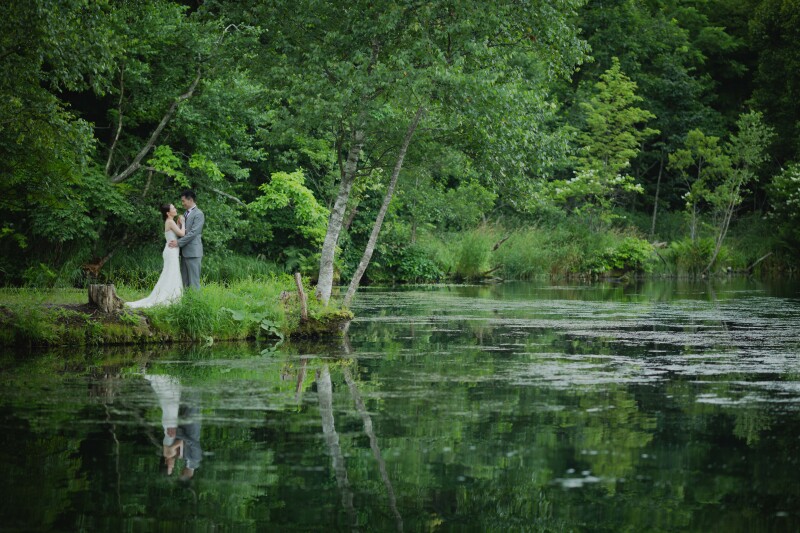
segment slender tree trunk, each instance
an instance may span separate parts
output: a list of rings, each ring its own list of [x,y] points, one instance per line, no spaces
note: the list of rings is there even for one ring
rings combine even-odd
[[[412,245],[416,243],[417,235],[417,206],[416,201],[410,206],[410,210],[412,214],[411,223],[411,230],[410,241]],[[419,177],[417,173],[414,182],[414,190],[419,191]]]
[[[358,204],[355,204],[348,214],[343,224],[342,230],[348,231],[357,214],[358,210]]]
[[[339,237],[343,224],[344,216],[355,176],[365,137],[364,130],[359,128],[355,131],[353,143],[349,151],[337,197],[329,219],[327,230],[321,253],[320,264],[317,287],[315,292],[318,299],[324,305],[328,304],[332,290],[334,270],[333,266]]]
[[[142,160],[150,151],[154,146],[160,134],[169,122],[179,106],[184,101],[192,97],[197,86],[201,78],[201,71],[199,68],[195,78],[186,92],[178,97],[170,106],[167,112],[151,135],[148,141],[135,157],[132,163],[124,170],[110,179],[114,183],[120,183],[129,177],[140,168],[142,167]]]
[[[692,242],[695,242],[696,238],[697,216],[697,199],[693,197],[692,204],[692,214],[690,234]],[[698,167],[696,181],[698,183],[702,176],[702,170],[703,162],[702,157],[698,162]]]
[[[308,320],[307,297],[303,288],[302,279],[300,272],[295,272],[294,277],[297,289],[298,294],[298,298],[301,306],[301,320],[306,323]]]
[[[745,272],[749,274],[751,273],[755,266],[772,255],[773,253],[774,252],[770,252],[758,259],[749,266],[746,268]]]
[[[727,233],[736,205],[736,201],[739,195],[740,183],[731,194],[730,199],[723,217],[715,243],[715,249],[710,260],[703,273],[708,273],[713,266],[718,256]]]
[[[655,194],[650,234],[652,239],[654,237],[656,225],[657,216],[658,204],[660,189],[660,184],[662,176],[664,164],[663,152],[660,159],[660,165],[657,180],[656,190]]]
[[[343,220],[365,138],[364,125],[366,117],[366,110],[363,106],[356,120],[356,126],[352,145],[349,150],[342,177],[337,197],[329,221],[326,234],[321,253],[317,287],[315,293],[318,300],[324,305],[328,304],[332,290],[334,270],[333,266],[339,237],[343,224]],[[376,39],[372,43],[371,57],[367,69],[367,75],[370,76],[377,61],[381,48],[380,42]],[[337,157],[341,170],[341,150],[337,150]],[[367,101],[371,98],[365,96],[363,100]]]
[[[425,111],[424,107],[420,106],[406,132],[405,138],[398,154],[397,160],[385,195],[383,203],[377,216],[368,242],[363,255],[355,273],[354,274],[343,302],[343,306],[349,306],[360,283],[360,281],[370,262],[381,228],[382,224],[392,198],[410,141]]]

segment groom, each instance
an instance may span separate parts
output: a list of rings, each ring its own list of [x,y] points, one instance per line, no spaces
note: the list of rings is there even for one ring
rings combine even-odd
[[[170,241],[168,246],[172,248],[179,247],[181,256],[181,271],[184,287],[200,288],[200,277],[201,261],[203,256],[202,233],[205,220],[204,214],[196,205],[196,196],[193,190],[185,190],[181,195],[181,202],[185,209],[184,222],[185,235],[177,240]]]

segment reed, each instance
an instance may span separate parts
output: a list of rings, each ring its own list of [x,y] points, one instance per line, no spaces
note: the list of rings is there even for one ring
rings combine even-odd
[[[455,267],[453,274],[456,279],[469,281],[481,279],[491,270],[492,248],[497,238],[497,232],[493,229],[485,227],[463,233],[460,239]]]

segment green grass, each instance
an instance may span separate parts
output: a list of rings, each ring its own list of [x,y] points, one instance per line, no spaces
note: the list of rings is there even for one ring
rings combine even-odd
[[[212,283],[204,285],[199,291],[188,289],[180,301],[170,306],[158,307],[142,310],[157,328],[175,335],[195,339],[209,337],[231,339],[242,339],[261,335],[265,336],[279,332],[284,335],[290,334],[294,324],[292,316],[298,314],[297,304],[294,298],[282,302],[280,294],[295,295],[294,281],[287,275],[281,275],[266,281],[250,279],[227,285]]]
[[[492,248],[497,239],[498,232],[494,229],[486,228],[480,228],[473,231],[463,233],[458,244],[455,266],[453,274],[455,279],[468,281],[481,279],[491,269],[492,257]]]
[[[310,322],[301,324],[299,303],[293,278],[285,273],[264,279],[247,278],[230,284],[209,283],[196,290],[187,290],[179,301],[171,305],[138,310],[127,310],[113,317],[97,316],[60,306],[67,304],[86,304],[86,291],[71,289],[42,290],[32,289],[2,289],[0,302],[0,345],[75,345],[172,341],[200,341],[286,338],[292,335],[324,335],[332,333],[339,322],[352,317],[349,312],[322,306],[312,297],[308,299]],[[117,293],[127,301],[145,296],[149,292],[122,284]],[[305,287],[306,294],[311,294],[311,287]]]
[[[421,232],[414,244],[395,245],[400,254],[413,249],[414,254],[405,253],[401,268],[392,271],[388,261],[370,268],[384,269],[380,272],[371,271],[376,279],[410,283],[437,281],[478,281],[487,274],[509,280],[551,279],[618,277],[625,274],[688,277],[698,276],[705,271],[713,253],[716,228],[706,222],[699,224],[699,237],[693,243],[687,236],[686,217],[684,213],[661,213],[656,234],[652,239],[648,236],[650,219],[647,215],[621,214],[613,225],[597,229],[577,216],[564,216],[536,225],[513,227],[498,225],[453,233]],[[772,229],[770,220],[756,214],[739,219],[731,228],[711,273],[744,272],[757,260],[772,252],[770,256],[756,267],[753,274],[796,273],[796,249],[781,241]],[[427,277],[417,274],[430,262],[444,275]],[[507,236],[497,250],[491,249]]]
[[[86,289],[62,288],[0,288],[0,305],[39,305],[47,303],[57,305],[86,303],[88,296]]]

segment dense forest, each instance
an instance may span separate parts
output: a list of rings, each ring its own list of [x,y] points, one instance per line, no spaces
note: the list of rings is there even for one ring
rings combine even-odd
[[[614,275],[632,272],[671,275],[713,275],[731,271],[792,273],[796,268],[800,223],[800,0],[416,1],[199,1],[32,0],[0,3],[0,281],[1,285],[82,286],[90,276],[131,284],[148,282],[161,269],[161,203],[179,203],[180,190],[193,188],[206,215],[204,276],[217,282],[264,272],[300,271],[317,282],[317,294],[324,303],[335,285],[349,286],[347,304],[359,283]]]

